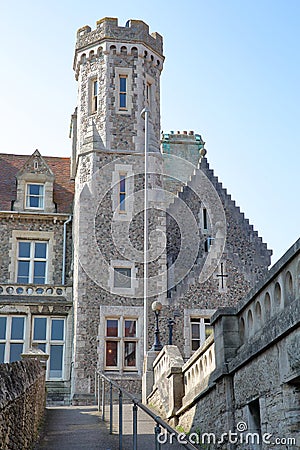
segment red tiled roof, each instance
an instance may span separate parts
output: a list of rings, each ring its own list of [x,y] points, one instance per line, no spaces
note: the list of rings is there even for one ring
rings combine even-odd
[[[57,213],[71,213],[74,194],[74,182],[70,180],[70,158],[62,157],[47,157],[42,156],[55,176],[54,185],[54,201],[57,205]],[[0,210],[4,211],[12,209],[12,201],[16,200],[16,175],[32,155],[24,155],[4,154],[0,153]]]

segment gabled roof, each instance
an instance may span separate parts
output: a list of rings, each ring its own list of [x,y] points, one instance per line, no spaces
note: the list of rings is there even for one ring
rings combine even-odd
[[[71,213],[74,194],[74,182],[70,180],[70,158],[62,157],[51,157],[45,156],[43,158],[46,163],[55,176],[54,185],[54,201],[57,205],[57,213]],[[32,156],[28,155],[24,155],[6,154],[0,153],[0,211],[11,210],[11,203],[16,200],[16,176],[21,169],[22,169]]]
[[[28,158],[25,164],[17,174],[17,178],[18,178],[29,173],[42,173],[53,179],[54,177],[53,171],[51,169],[47,163],[38,150],[35,150],[33,154]],[[35,166],[37,163],[37,167]]]

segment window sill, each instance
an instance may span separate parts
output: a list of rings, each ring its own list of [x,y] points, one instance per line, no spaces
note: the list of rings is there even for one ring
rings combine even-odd
[[[26,211],[45,211],[45,208],[43,207],[27,207],[23,210]]]

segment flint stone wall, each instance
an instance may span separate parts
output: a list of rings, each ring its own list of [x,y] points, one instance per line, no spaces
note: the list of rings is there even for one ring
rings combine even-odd
[[[45,389],[45,371],[38,360],[28,360],[20,361],[9,364],[0,364],[0,448],[4,450],[9,449],[30,449],[37,437],[39,427],[44,416],[46,392]]]

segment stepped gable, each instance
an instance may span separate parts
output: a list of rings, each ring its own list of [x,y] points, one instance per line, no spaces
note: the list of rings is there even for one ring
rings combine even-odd
[[[74,182],[70,180],[70,158],[64,157],[51,157],[45,156],[43,159],[55,177],[54,182],[54,194],[53,199],[57,206],[57,213],[71,213],[72,209],[74,193]],[[1,176],[0,181],[0,211],[12,211],[12,202],[16,200],[16,176],[22,169],[31,160],[32,156],[28,155],[5,154],[1,152],[0,157]]]
[[[244,295],[249,291],[250,287],[264,277],[270,264],[270,259],[272,252],[262,240],[236,204],[210,168],[203,152],[198,168],[184,186],[178,191],[177,195],[167,209],[167,254],[168,268],[172,268],[172,279],[180,281],[173,286],[169,286],[168,297],[172,301],[183,303],[186,302],[213,308],[220,306],[233,305]],[[187,209],[192,213],[197,222],[199,231],[198,252],[194,266],[186,274],[184,278],[180,277],[182,270],[173,263],[178,259],[179,251],[186,248],[186,244],[183,239],[182,232],[176,222],[176,218],[181,222],[182,202],[186,205]],[[202,224],[202,208],[206,208],[208,216],[209,226],[204,230]],[[220,270],[226,270],[226,287],[221,289],[219,284]],[[204,281],[201,274],[204,268],[209,275]],[[211,249],[207,249],[207,242],[212,239]],[[214,193],[210,186],[215,188]],[[219,267],[222,262],[223,268]]]
[[[240,207],[236,205],[236,202],[232,199],[230,194],[228,194],[227,189],[223,187],[222,183],[218,179],[218,177],[214,175],[214,171],[210,168],[208,163],[207,158],[203,157],[200,161],[199,168],[206,175],[213,185],[218,193],[224,206],[225,210],[231,210],[234,214],[237,221],[243,225],[245,232],[249,234],[251,241],[256,241],[260,248],[256,248],[258,249],[261,255],[265,254],[267,267],[271,262],[272,250],[268,249],[267,244],[263,242],[262,238],[258,235],[258,231],[254,230],[254,226],[249,223],[249,219],[245,218],[245,214],[241,212]],[[194,177],[197,175],[195,173]]]

